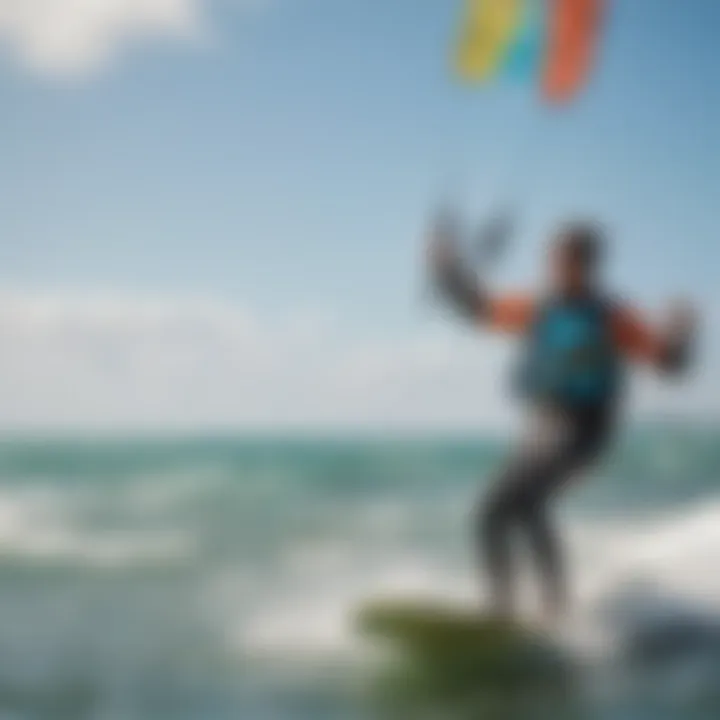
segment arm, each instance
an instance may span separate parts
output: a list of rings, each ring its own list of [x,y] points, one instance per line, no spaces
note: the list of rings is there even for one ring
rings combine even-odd
[[[641,320],[637,314],[626,308],[618,308],[615,313],[613,330],[616,342],[621,351],[630,359],[650,365],[668,374],[680,374],[686,371],[692,364],[695,339],[695,319],[690,309],[682,308],[675,311],[668,326],[664,331],[653,329]]]
[[[458,315],[474,323],[480,323],[489,328],[512,333],[523,333],[531,323],[535,305],[530,298],[519,296],[493,296],[470,268],[462,262],[445,238],[439,241],[431,245],[430,265],[433,284],[441,297]]]

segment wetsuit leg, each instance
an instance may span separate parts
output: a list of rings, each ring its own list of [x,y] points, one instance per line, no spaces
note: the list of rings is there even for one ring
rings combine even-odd
[[[513,601],[513,584],[511,536],[516,518],[515,498],[510,490],[514,469],[511,465],[501,476],[486,499],[479,508],[477,523],[479,552],[490,580],[493,606],[501,612],[512,611]]]
[[[539,573],[543,594],[544,606],[554,615],[565,607],[567,598],[567,589],[562,545],[557,532],[550,519],[547,504],[547,497],[544,502],[540,501],[520,511],[521,528],[525,531],[534,557],[534,561]]]
[[[560,583],[561,565],[558,543],[549,526],[545,506],[550,487],[560,482],[560,470],[555,456],[542,461],[521,455],[513,457],[493,486],[481,507],[479,522],[480,553],[490,580],[493,606],[501,613],[510,613],[514,610],[512,541],[519,532],[528,536],[546,588],[552,586],[555,590]]]
[[[542,580],[545,599],[549,609],[558,610],[565,600],[564,572],[560,545],[548,518],[548,502],[562,487],[572,475],[590,463],[602,446],[605,435],[605,425],[584,416],[574,416],[563,413],[546,415],[515,452],[482,505],[479,520],[480,552],[489,576],[495,608],[504,613],[513,611],[513,603],[511,541],[513,532],[520,532],[528,538]]]

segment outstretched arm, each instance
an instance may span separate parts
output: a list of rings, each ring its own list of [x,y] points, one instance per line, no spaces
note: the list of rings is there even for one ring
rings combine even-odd
[[[458,315],[467,320],[474,322],[483,320],[487,314],[490,302],[489,292],[480,282],[475,272],[459,257],[454,238],[447,230],[442,234],[437,234],[431,239],[428,251],[428,263],[430,278],[433,288],[440,298]]]
[[[474,323],[480,323],[489,328],[505,332],[518,333],[525,331],[532,319],[534,304],[530,298],[519,296],[494,296],[479,279],[476,274],[458,255],[451,238],[440,236],[434,238],[430,245],[428,259],[433,286],[443,300],[460,316]]]
[[[617,345],[626,356],[636,361],[651,365],[666,373],[675,374],[683,373],[691,367],[694,356],[697,322],[693,312],[687,305],[675,308],[666,327],[662,329],[654,329],[640,319],[636,313],[626,308],[621,308],[616,311],[613,328]]]

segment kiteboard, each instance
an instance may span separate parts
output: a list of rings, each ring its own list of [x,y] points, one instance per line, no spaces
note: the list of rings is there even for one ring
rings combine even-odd
[[[382,692],[385,698],[479,704],[496,707],[498,703],[531,702],[540,695],[557,699],[566,696],[572,682],[574,667],[568,655],[548,634],[529,624],[502,618],[471,608],[438,601],[377,599],[367,601],[357,609],[354,622],[358,634],[377,650],[374,683],[375,690]]]

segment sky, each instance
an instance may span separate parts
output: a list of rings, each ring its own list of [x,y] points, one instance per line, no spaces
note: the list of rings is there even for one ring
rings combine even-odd
[[[655,320],[670,297],[687,296],[703,309],[704,361],[689,383],[665,387],[641,373],[632,410],[644,416],[671,414],[714,416],[720,408],[719,294],[715,287],[720,254],[713,217],[720,194],[720,47],[717,43],[720,5],[716,0],[613,0],[593,81],[573,105],[560,109],[544,106],[533,83],[514,80],[471,89],[455,83],[447,62],[462,3],[399,0],[0,0],[0,428],[8,430],[130,430],[497,429],[514,418],[505,387],[512,346],[449,322],[426,301],[420,264],[423,232],[439,203],[452,199],[474,221],[508,205],[518,213],[518,233],[494,280],[498,288],[536,286],[548,236],[562,219],[588,216],[603,220],[614,243],[609,282]]]

